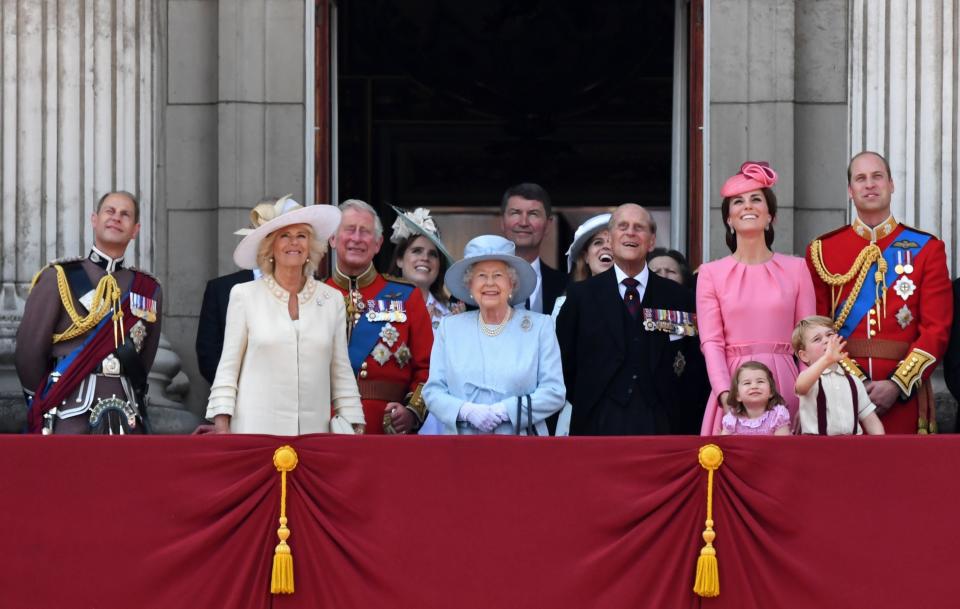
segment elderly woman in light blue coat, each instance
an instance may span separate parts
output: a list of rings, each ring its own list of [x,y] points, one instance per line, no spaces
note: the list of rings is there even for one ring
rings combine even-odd
[[[466,245],[464,259],[452,265],[445,275],[445,285],[453,295],[479,309],[443,318],[435,334],[429,377],[422,394],[428,408],[447,434],[496,434],[547,435],[545,419],[563,406],[565,395],[559,348],[551,317],[523,309],[523,304],[536,286],[536,274],[528,263],[515,255],[515,244],[499,236],[483,235],[472,240]]]

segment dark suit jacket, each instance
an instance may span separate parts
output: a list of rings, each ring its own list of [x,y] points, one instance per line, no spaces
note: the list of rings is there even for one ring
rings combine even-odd
[[[947,386],[955,398],[960,402],[960,278],[953,281],[954,313],[951,329],[950,338],[947,348],[944,361],[944,375]],[[956,424],[956,432],[960,433],[960,412],[958,412]]]
[[[584,429],[595,406],[600,402],[617,371],[625,364],[627,330],[624,325],[624,305],[618,289],[615,270],[611,269],[584,281],[570,284],[557,320],[557,329],[568,401],[572,403],[571,435],[576,435]],[[648,332],[649,357],[654,382],[653,386],[644,388],[646,401],[652,408],[663,408],[672,422],[675,417],[671,409],[679,407],[677,398],[692,369],[684,364],[688,356],[678,357],[678,353],[688,354],[699,349],[699,339],[694,336],[671,341],[668,333],[660,331]],[[641,307],[693,312],[695,308],[694,298],[690,290],[650,272]]]
[[[556,299],[565,292],[568,280],[568,275],[561,271],[548,266],[541,258],[540,265],[542,281],[543,313],[549,315],[552,313]]]
[[[209,383],[213,382],[222,351],[230,292],[234,285],[254,280],[253,270],[242,270],[237,272],[210,280],[206,285],[198,325],[196,340],[196,351],[199,369],[202,375]]]

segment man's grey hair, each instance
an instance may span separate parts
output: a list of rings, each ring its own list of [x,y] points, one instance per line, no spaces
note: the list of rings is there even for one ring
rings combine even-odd
[[[629,203],[624,203],[617,207],[612,213],[607,225],[607,230],[613,231],[615,224],[616,215],[620,208],[626,205],[635,205],[639,207],[647,214],[649,221],[651,233],[656,236],[657,230],[657,224],[651,212],[644,207],[636,203],[627,202]]]
[[[349,209],[353,209],[365,212],[371,214],[374,219],[374,229],[376,238],[382,237],[383,233],[383,225],[375,209],[367,203],[358,199],[349,199],[342,202],[339,206],[340,211],[344,212]]]

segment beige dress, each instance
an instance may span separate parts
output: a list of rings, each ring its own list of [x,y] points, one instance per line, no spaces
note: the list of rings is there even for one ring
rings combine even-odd
[[[338,429],[365,422],[358,389],[348,358],[344,301],[339,292],[309,277],[299,296],[299,323],[291,320],[288,311],[288,293],[277,285],[272,276],[265,276],[260,280],[236,285],[230,292],[223,351],[211,391],[206,414],[208,420],[219,414],[231,415],[230,429],[235,433],[257,433],[279,435],[295,435],[331,431],[331,402],[339,421]]]

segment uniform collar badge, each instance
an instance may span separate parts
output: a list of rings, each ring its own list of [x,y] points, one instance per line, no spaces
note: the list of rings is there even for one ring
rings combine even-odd
[[[88,256],[88,259],[108,273],[112,273],[123,268],[124,257],[112,258],[99,249],[95,246],[93,246]]]

